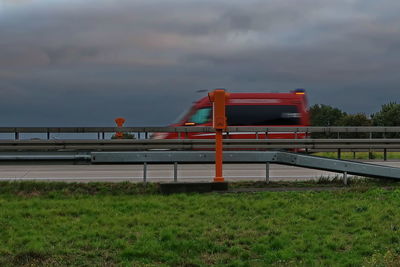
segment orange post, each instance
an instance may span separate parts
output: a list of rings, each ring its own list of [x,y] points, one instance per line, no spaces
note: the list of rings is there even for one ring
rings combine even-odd
[[[125,119],[123,118],[116,118],[115,121],[118,127],[123,127],[123,125],[125,121]],[[116,132],[116,135],[115,135],[118,139],[122,139],[123,137],[123,133],[121,132]]]
[[[222,142],[223,138],[223,134],[221,129],[216,129],[215,149],[215,175],[214,182],[222,182],[224,181],[223,172],[223,144]]]
[[[214,182],[224,182],[223,173],[223,131],[226,129],[227,125],[225,113],[225,108],[226,102],[229,96],[224,89],[215,89],[214,91],[208,94],[210,102],[214,103],[213,104],[213,126],[216,131],[215,144],[215,175]]]

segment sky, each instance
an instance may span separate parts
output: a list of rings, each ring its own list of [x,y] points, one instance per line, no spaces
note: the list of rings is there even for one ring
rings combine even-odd
[[[310,105],[317,104],[331,105],[349,113],[361,112],[369,114],[379,111],[382,104],[395,101],[400,102],[400,1],[396,0],[241,0],[0,0],[0,126],[113,126],[115,117],[124,117],[127,121],[126,126],[155,126],[168,125],[197,99],[207,94],[196,91],[224,88],[230,92],[287,92],[296,88],[306,88]]]

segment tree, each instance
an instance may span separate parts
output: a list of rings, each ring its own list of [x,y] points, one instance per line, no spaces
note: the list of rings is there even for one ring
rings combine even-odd
[[[395,102],[390,102],[390,103],[382,105],[381,109],[380,111],[376,113],[371,115],[372,119],[372,122],[374,126],[400,126],[400,105]],[[386,137],[398,138],[400,137],[400,133],[389,133],[391,134],[386,134],[385,138]]]
[[[378,112],[372,115],[372,119],[373,125],[378,126],[400,126],[400,105],[395,102],[393,102],[386,104],[382,105],[381,110]]]
[[[369,126],[373,125],[371,120],[366,114],[362,113],[357,113],[355,114],[347,114],[344,116],[337,122],[338,126]],[[346,134],[341,134],[342,137],[347,138],[366,138],[369,136],[368,133],[344,133]]]
[[[320,104],[316,104],[311,107],[310,107],[309,111],[311,124],[313,126],[337,126],[338,121],[343,117],[347,114],[346,113],[337,108],[332,107],[328,105]]]
[[[354,114],[348,114],[344,115],[341,119],[337,121],[337,125],[340,126],[371,126],[372,124],[371,120],[366,114],[362,113],[358,113]]]
[[[338,121],[343,117],[347,114],[346,113],[337,108],[332,107],[328,105],[320,104],[316,104],[312,106],[311,106],[309,110],[311,125],[314,126],[337,126]],[[332,138],[336,136],[334,134],[316,133],[312,133],[311,136],[313,138]]]

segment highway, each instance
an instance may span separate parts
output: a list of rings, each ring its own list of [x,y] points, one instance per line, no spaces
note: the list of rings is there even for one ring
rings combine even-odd
[[[47,165],[29,164],[6,165],[0,165],[0,181],[11,180],[30,180],[53,181],[80,182],[92,182],[96,181],[119,182],[124,181],[141,182],[143,178],[143,165]],[[334,177],[337,173],[282,165],[270,164],[270,181],[287,181],[316,179],[329,176]],[[265,171],[266,165],[262,164],[224,164],[224,176],[227,181],[260,181],[265,180]],[[211,181],[214,175],[214,166],[211,164],[183,164],[178,166],[178,181]],[[152,182],[162,182],[173,181],[173,165],[147,165],[147,181]],[[400,167],[400,161],[395,161],[381,162],[375,161],[371,163],[389,166]]]

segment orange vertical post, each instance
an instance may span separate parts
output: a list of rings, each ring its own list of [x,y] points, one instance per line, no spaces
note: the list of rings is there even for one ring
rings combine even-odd
[[[118,127],[123,127],[124,122],[125,124],[125,119],[123,118],[116,118],[115,121]],[[116,132],[116,135],[115,135],[118,139],[122,139],[123,137],[123,133],[121,132]]]
[[[216,131],[215,140],[215,175],[214,182],[224,182],[223,171],[223,132],[227,126],[227,122],[225,112],[225,108],[226,102],[229,96],[229,94],[223,89],[215,89],[214,91],[208,94],[210,102],[214,103],[213,104],[213,127]]]
[[[222,182],[224,181],[223,172],[223,142],[222,144],[223,136],[222,129],[216,129],[215,149],[215,173],[214,182]]]

